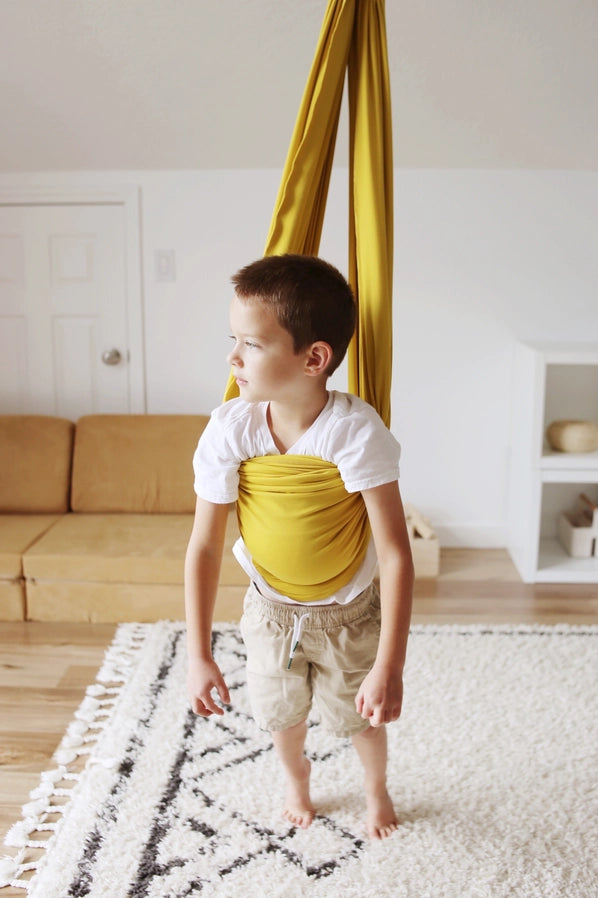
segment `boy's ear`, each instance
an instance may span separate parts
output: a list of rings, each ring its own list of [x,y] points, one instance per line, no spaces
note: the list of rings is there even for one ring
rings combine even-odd
[[[311,376],[315,376],[320,375],[326,371],[333,357],[333,351],[330,345],[324,341],[318,341],[310,345],[307,353],[306,364],[306,373]]]

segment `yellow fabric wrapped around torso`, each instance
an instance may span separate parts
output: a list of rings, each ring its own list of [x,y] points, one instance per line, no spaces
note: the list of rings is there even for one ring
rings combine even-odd
[[[237,511],[241,535],[256,568],[270,586],[283,595],[300,602],[318,601],[332,595],[351,580],[364,560],[370,536],[366,509],[361,493],[348,493],[336,465],[313,456],[281,455],[251,458],[241,463]]]

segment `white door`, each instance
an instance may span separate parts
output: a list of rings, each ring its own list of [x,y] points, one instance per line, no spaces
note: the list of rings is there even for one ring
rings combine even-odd
[[[124,206],[117,203],[101,205],[0,205],[0,412],[57,415],[75,420],[83,414],[106,412],[123,413],[130,411],[129,368],[129,336],[127,332],[127,290],[125,220]]]

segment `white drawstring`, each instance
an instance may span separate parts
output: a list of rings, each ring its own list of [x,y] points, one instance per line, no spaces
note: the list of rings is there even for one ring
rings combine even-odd
[[[300,642],[304,622],[310,615],[306,612],[299,617],[295,612],[293,615],[294,621],[293,628],[293,632],[290,656],[288,661],[287,670],[291,668],[292,662],[297,648]]]

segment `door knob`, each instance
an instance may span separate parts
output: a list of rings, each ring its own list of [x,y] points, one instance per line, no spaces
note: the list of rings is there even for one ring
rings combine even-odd
[[[117,365],[121,362],[122,358],[121,352],[117,348],[113,348],[103,352],[101,357],[104,364],[112,366]]]

